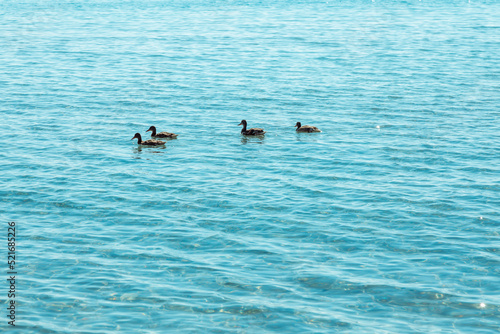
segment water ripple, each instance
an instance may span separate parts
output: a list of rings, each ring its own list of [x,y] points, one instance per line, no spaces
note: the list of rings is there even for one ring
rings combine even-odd
[[[1,2],[0,67],[2,130],[0,216],[19,225],[20,279],[18,333],[204,332],[265,333],[375,333],[458,332],[491,333],[499,331],[500,301],[497,290],[500,262],[498,243],[499,202],[498,53],[498,3],[491,1],[460,3],[393,1],[385,3],[358,1],[327,2],[323,1],[174,1],[167,4],[156,1],[18,2],[9,0]],[[180,134],[163,147],[141,147],[129,139],[138,131],[144,135],[150,125]],[[268,131],[262,139],[240,136],[242,118]],[[320,127],[323,133],[295,133],[294,126],[298,121]]]

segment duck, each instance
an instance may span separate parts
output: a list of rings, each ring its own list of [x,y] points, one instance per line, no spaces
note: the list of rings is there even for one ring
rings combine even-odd
[[[252,128],[247,130],[247,122],[246,120],[242,120],[239,125],[243,125],[243,129],[241,130],[241,134],[246,135],[254,135],[252,136],[264,135],[266,132],[261,128]]]
[[[136,138],[138,139],[138,143],[139,145],[158,146],[163,145],[166,143],[163,141],[159,140],[151,139],[144,141],[142,141],[141,135],[138,133],[137,132],[131,140],[135,139]]]
[[[177,137],[179,135],[172,133],[166,132],[162,132],[156,133],[156,128],[155,126],[151,126],[146,132],[152,131],[151,137],[165,138],[169,138],[172,139]]]
[[[306,125],[302,126],[301,123],[302,122],[297,122],[295,126],[296,127],[297,127],[296,131],[299,132],[304,132],[308,133],[317,132],[322,132],[321,130],[314,126]]]

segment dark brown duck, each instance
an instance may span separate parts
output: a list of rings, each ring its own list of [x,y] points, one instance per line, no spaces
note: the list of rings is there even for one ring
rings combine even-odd
[[[178,135],[174,133],[165,132],[161,132],[157,133],[156,131],[157,131],[155,126],[151,126],[146,132],[147,132],[151,131],[151,137],[164,138],[168,138],[173,139],[177,137]]]
[[[243,127],[240,134],[252,136],[264,135],[266,132],[261,128],[255,128],[247,129],[247,122],[246,120],[242,120],[239,125],[243,125]]]
[[[302,126],[301,123],[302,122],[297,122],[295,126],[296,127],[297,127],[296,131],[299,132],[304,132],[308,133],[317,132],[322,132],[321,130],[314,126],[306,125]]]
[[[159,140],[151,139],[144,141],[142,141],[142,138],[140,134],[138,133],[136,133],[132,139],[130,140],[132,140],[136,138],[138,139],[138,143],[139,145],[158,146],[163,145],[166,143],[163,141]]]

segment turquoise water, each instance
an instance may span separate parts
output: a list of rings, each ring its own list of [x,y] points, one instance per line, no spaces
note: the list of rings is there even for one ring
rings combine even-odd
[[[0,329],[20,333],[499,333],[500,329],[500,236],[500,3],[493,1],[114,1],[8,1],[0,3],[1,220],[6,235],[8,221],[16,221],[18,267],[16,328],[6,325],[6,285],[2,285]],[[180,134],[163,147],[139,147],[132,137],[138,131],[146,140],[149,126]],[[263,138],[245,138],[240,135],[240,120],[268,131]],[[319,127],[323,133],[298,135],[293,128],[297,121]]]

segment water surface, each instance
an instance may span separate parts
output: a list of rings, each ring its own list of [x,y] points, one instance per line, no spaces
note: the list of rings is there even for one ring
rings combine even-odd
[[[15,330],[2,320],[0,328],[19,333],[438,333],[495,333],[500,331],[499,261],[500,129],[499,125],[500,5],[494,1],[136,1],[8,1],[0,3],[1,164],[0,217],[4,222],[15,221],[18,228],[18,316]],[[180,134],[161,148],[140,147],[129,139],[138,131],[147,139],[148,126]],[[268,131],[263,138],[246,138],[239,135],[241,119]],[[297,121],[322,128],[322,134],[297,134],[293,127]]]

